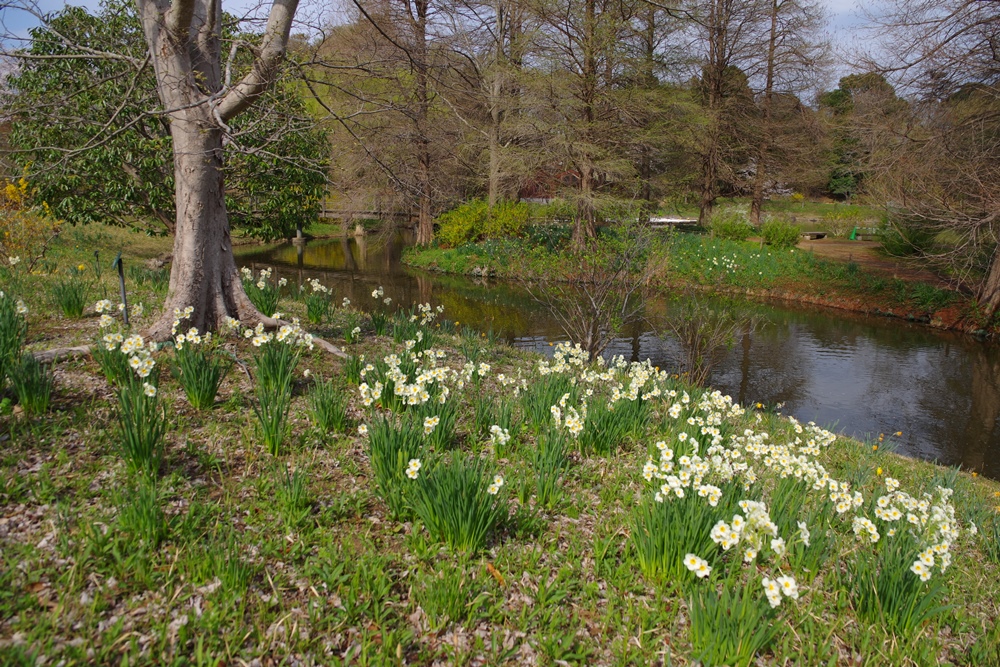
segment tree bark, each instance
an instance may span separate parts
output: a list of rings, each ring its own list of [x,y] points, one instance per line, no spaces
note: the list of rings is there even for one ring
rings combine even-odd
[[[195,311],[183,324],[204,331],[220,328],[228,316],[248,325],[263,323],[273,328],[278,322],[257,310],[245,295],[232,251],[223,177],[223,136],[229,120],[249,107],[271,84],[285,52],[298,0],[274,0],[249,73],[235,83],[223,78],[221,51],[222,13],[221,0],[135,0],[156,76],[158,96],[169,120],[174,154],[176,217],[173,258],[168,293],[163,312],[147,332],[155,340],[170,338],[176,311],[191,306]]]
[[[416,94],[417,98],[416,125],[418,148],[418,175],[419,201],[417,235],[416,241],[418,245],[429,245],[433,239],[431,164],[430,143],[428,139],[430,100],[428,73],[427,34],[427,23],[430,0],[416,0],[414,4],[415,11],[414,28],[414,46],[412,57],[416,78]]]
[[[750,221],[755,227],[759,227],[761,222],[761,214],[766,182],[766,161],[770,146],[774,80],[778,25],[778,14],[780,9],[779,0],[772,0],[770,10],[770,24],[766,68],[766,77],[762,111],[761,138],[757,148],[756,163],[750,212]]]
[[[584,32],[581,45],[583,52],[583,62],[581,99],[583,106],[584,135],[589,145],[594,131],[596,94],[598,85],[596,29],[597,19],[596,0],[585,0]],[[580,194],[572,239],[573,246],[578,250],[585,247],[587,240],[596,237],[594,197],[594,172],[591,155],[584,151],[578,160],[580,184]]]
[[[1000,246],[999,244],[994,252],[989,273],[980,290],[979,296],[977,301],[979,306],[983,309],[985,317],[990,319],[1000,308]]]
[[[232,251],[229,222],[225,204],[222,165],[222,132],[210,119],[197,117],[204,114],[192,109],[183,114],[190,117],[183,120],[175,118],[171,125],[174,150],[177,222],[168,295],[161,316],[148,331],[154,339],[164,339],[171,334],[175,309],[182,310],[189,306],[195,308],[192,317],[184,322],[185,327],[195,327],[202,331],[219,329],[229,316],[251,326],[261,321],[271,325],[270,313],[260,314],[245,294]]]

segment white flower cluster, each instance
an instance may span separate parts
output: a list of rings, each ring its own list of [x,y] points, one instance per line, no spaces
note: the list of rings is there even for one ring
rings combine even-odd
[[[415,314],[411,316],[410,321],[413,322],[419,320],[419,325],[424,326],[431,324],[438,315],[444,312],[444,308],[442,304],[433,309],[430,303],[425,303],[423,304],[417,304],[417,308],[419,315]]]
[[[511,437],[509,430],[497,425],[492,425],[490,428],[490,437],[494,447],[500,446],[501,447],[505,445],[510,441]]]
[[[119,333],[105,335],[103,339],[107,350],[112,351],[117,347],[121,353],[129,357],[128,364],[141,379],[149,376],[155,366],[155,362],[151,355],[156,343],[151,343],[147,348],[141,335],[135,334],[125,338]]]
[[[708,577],[712,569],[708,564],[708,562],[694,554],[688,553],[684,559],[684,564],[688,570],[695,573],[697,577],[702,578]]]
[[[590,356],[578,343],[574,346],[567,342],[561,342],[556,344],[552,361],[544,360],[539,361],[537,368],[540,375],[559,374],[574,374],[575,370],[586,366]]]
[[[99,328],[106,329],[112,326],[116,321],[114,317],[115,309],[113,303],[107,299],[99,300],[95,305],[95,311],[101,314],[99,321]],[[132,318],[137,318],[143,316],[144,308],[142,303],[137,303],[132,306],[130,314]],[[118,312],[124,312],[124,303],[119,303],[117,307]]]
[[[798,587],[793,577],[789,576],[780,576],[773,580],[764,576],[762,581],[768,601],[772,608],[776,608],[781,604],[782,596],[794,599],[798,599]]]
[[[575,407],[567,405],[570,394],[568,393],[563,395],[558,405],[554,405],[549,408],[552,416],[555,429],[565,428],[569,432],[571,436],[575,438],[579,436],[583,429],[587,414],[587,406],[586,402],[581,403],[580,412]]]
[[[313,278],[308,281],[309,284],[313,293],[330,294],[333,290],[322,285],[318,279]],[[349,304],[349,302],[345,297],[345,301]]]
[[[951,546],[960,535],[954,507],[950,500],[953,493],[952,489],[937,487],[935,494],[925,493],[919,499],[899,490],[899,482],[888,476],[885,481],[887,494],[877,498],[875,514],[878,519],[889,524],[900,522],[905,511],[907,529],[923,550],[910,569],[925,582],[930,578],[936,566],[943,574],[950,565],[952,559]],[[894,525],[889,531],[889,536],[895,536],[897,530]]]
[[[174,319],[172,325],[172,335],[176,335],[177,331],[180,326],[182,320],[189,319],[192,315],[195,309],[191,306],[188,306],[183,309],[177,308],[174,309]]]
[[[260,269],[259,275],[255,283],[257,288],[262,290],[266,288],[272,274],[272,268]],[[253,271],[247,267],[242,267],[240,270],[242,277],[245,281],[252,282],[254,281]]]
[[[248,328],[243,331],[243,337],[250,340],[255,347],[260,347],[273,341],[284,344],[305,347],[311,350],[314,348],[312,335],[302,329],[297,318],[293,318],[291,323],[282,325],[276,332],[266,332],[263,323],[258,323],[255,328]]]
[[[500,475],[496,475],[487,490],[490,495],[496,495],[504,484],[504,479]]]
[[[447,382],[454,382],[459,389],[465,385],[457,372],[446,366],[438,366],[437,361],[446,357],[445,351],[429,349],[419,353],[407,352],[408,360],[413,362],[415,370],[414,381],[410,383],[410,376],[400,368],[402,361],[398,355],[390,354],[383,358],[385,369],[382,377],[369,383],[366,378],[377,369],[370,363],[363,367],[360,373],[362,381],[359,389],[363,405],[369,407],[382,396],[383,390],[391,383],[394,395],[401,398],[406,405],[423,405],[435,396],[438,404],[444,404],[451,392]]]
[[[176,350],[182,350],[186,344],[196,346],[203,343],[207,345],[211,343],[212,337],[211,332],[207,332],[200,334],[197,328],[191,327],[186,333],[182,333],[175,336],[174,343]]]
[[[411,459],[408,463],[405,473],[410,479],[417,479],[419,471],[422,466],[420,459]]]
[[[382,299],[384,304],[387,305],[391,304],[391,297],[385,297],[383,300],[384,294],[384,290],[382,286],[380,286],[372,292],[372,297],[376,299]]]

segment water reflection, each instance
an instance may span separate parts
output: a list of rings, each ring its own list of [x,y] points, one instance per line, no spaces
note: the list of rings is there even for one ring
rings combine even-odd
[[[1000,434],[996,433],[1000,409],[1000,350],[963,336],[935,332],[915,325],[824,310],[743,303],[737,307],[757,312],[768,324],[751,335],[744,335],[712,376],[709,382],[745,404],[753,402],[785,403],[785,412],[860,437],[902,431],[899,452],[952,465],[957,464],[1000,479]],[[372,303],[371,291],[381,285],[396,304],[427,302],[444,305],[447,317],[482,330],[492,329],[514,345],[548,354],[549,342],[564,338],[556,322],[517,284],[413,271],[399,264],[401,252],[412,240],[402,233],[378,243],[363,236],[276,246],[242,255],[242,266],[274,266],[278,273],[299,284],[316,277],[333,289],[338,301],[345,296],[364,309]],[[661,339],[653,332],[671,313],[671,299],[658,297],[644,304],[648,322],[629,329],[604,352],[636,360],[650,358],[662,368],[676,367],[681,354],[675,341]]]

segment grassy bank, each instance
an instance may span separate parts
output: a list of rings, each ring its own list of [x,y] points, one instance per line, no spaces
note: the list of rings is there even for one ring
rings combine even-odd
[[[857,262],[827,259],[801,249],[778,250],[754,241],[731,241],[698,234],[664,232],[663,238],[667,253],[655,280],[665,288],[696,286],[724,293],[738,293],[758,297],[795,300],[863,312],[883,313],[923,321],[947,328],[956,325],[968,329],[985,329],[992,325],[976,319],[974,305],[965,295],[917,280],[909,280],[862,268]],[[566,232],[557,240],[548,244],[535,238],[491,240],[454,248],[410,248],[402,260],[410,266],[441,272],[520,279],[532,275],[545,275],[559,261],[568,239]]]
[[[320,313],[312,330],[339,343],[350,336],[347,361],[319,352],[297,330],[267,341],[262,333],[184,339],[181,350],[125,351],[115,342],[103,365],[88,357],[56,363],[51,407],[32,416],[18,400],[7,400],[0,421],[0,664],[49,664],[639,664],[996,664],[1000,653],[999,483],[892,454],[892,436],[861,443],[785,418],[771,406],[741,406],[646,364],[591,364],[567,347],[550,362],[453,325],[432,307],[392,315],[379,296],[360,304],[325,304],[322,287],[278,286],[265,282],[289,317]],[[128,332],[115,315],[66,318],[44,296],[49,275],[6,278],[4,299],[23,299],[30,349]],[[138,426],[163,419],[155,465],[123,446],[130,422],[121,395],[145,385],[152,410]],[[215,400],[197,410],[185,385],[185,352],[205,351],[229,367]],[[107,366],[132,355],[153,361],[151,374],[108,380]],[[267,407],[283,401],[288,427],[270,428]],[[91,278],[95,294],[114,293],[112,275]],[[65,247],[64,261],[83,263],[90,248]],[[151,314],[160,293],[151,288],[143,297]]]

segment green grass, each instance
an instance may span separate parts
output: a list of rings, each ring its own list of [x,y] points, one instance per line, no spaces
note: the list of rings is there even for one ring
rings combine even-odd
[[[972,308],[967,296],[928,284],[897,279],[859,267],[856,263],[823,258],[797,248],[778,249],[755,241],[731,241],[700,234],[676,233],[665,236],[670,248],[667,262],[657,280],[666,289],[695,285],[721,292],[747,293],[759,296],[763,293],[774,292],[785,298],[798,296],[810,301],[826,299],[836,304],[855,299],[886,312],[922,317],[955,303],[966,309]],[[526,275],[546,274],[553,265],[565,259],[558,251],[551,253],[525,239],[493,240],[449,249],[434,247],[423,249],[411,248],[404,255],[404,262],[415,267],[448,273],[469,274],[486,273],[499,277],[522,278]]]
[[[757,640],[727,610],[720,579],[699,580],[697,629],[691,627],[692,588],[679,577],[645,576],[633,533],[635,508],[655,490],[640,474],[656,440],[678,437],[694,407],[674,419],[665,414],[670,401],[655,399],[644,431],[595,456],[570,445],[558,465],[558,500],[539,503],[537,477],[546,447],[532,428],[523,428],[501,457],[494,455],[476,418],[478,398],[485,396],[512,407],[514,421],[525,422],[521,398],[495,380],[498,373],[535,379],[537,357],[484,339],[474,347],[493,369],[477,384],[460,389],[449,379],[457,411],[452,448],[456,456],[481,457],[489,473],[503,475],[510,505],[509,518],[474,557],[447,547],[418,523],[395,518],[377,488],[369,443],[353,427],[333,438],[317,429],[309,415],[312,382],[297,375],[292,381],[289,432],[279,456],[273,458],[249,421],[255,388],[245,372],[234,372],[223,382],[215,410],[192,410],[176,380],[162,373],[158,393],[168,420],[159,481],[144,487],[117,453],[115,395],[91,358],[58,363],[52,409],[42,418],[0,415],[0,503],[5,521],[0,540],[0,664],[33,664],[43,654],[49,664],[220,664],[303,661],[318,664],[693,664],[699,658],[726,660],[710,646],[713,635],[760,649],[753,658],[767,664],[830,664],[854,655],[865,665],[938,664],[992,665],[1000,649],[996,600],[1000,595],[1000,573],[996,545],[1000,483],[888,453],[869,444],[838,437],[816,457],[834,479],[849,480],[864,496],[866,512],[890,475],[914,496],[941,483],[954,487],[955,510],[961,529],[941,601],[947,608],[908,638],[866,618],[849,592],[852,559],[862,551],[848,516],[828,515],[827,525],[810,518],[827,500],[783,487],[760,459],[751,461],[761,478],[746,495],[728,490],[728,499],[764,499],[783,537],[799,519],[827,535],[826,556],[812,579],[803,572],[806,553],[776,565],[766,546],[754,567],[740,565],[741,554],[699,542],[717,575],[731,576],[730,600],[761,602],[761,573],[794,572],[800,599],[786,599],[774,614],[762,607],[741,617],[774,619]],[[29,346],[51,345],[45,324],[60,323],[62,340],[93,338],[96,321],[67,321],[43,304],[29,303]],[[794,425],[768,409],[723,419],[723,437],[766,430],[775,445],[794,441]],[[319,351],[304,351],[299,366],[340,386],[344,363]],[[404,350],[389,338],[368,336],[351,350],[371,361]],[[348,385],[345,398],[349,419],[372,426],[383,408],[362,405],[356,387]],[[448,355],[438,363],[460,371],[465,362],[460,337],[440,333],[435,344]],[[250,344],[228,338],[220,344],[245,365],[253,358]],[[720,503],[710,518],[732,520],[732,504]],[[670,378],[669,388],[702,394]],[[980,529],[976,536],[964,531],[973,519]],[[744,663],[746,651],[726,653]],[[596,385],[594,402],[609,390]]]

